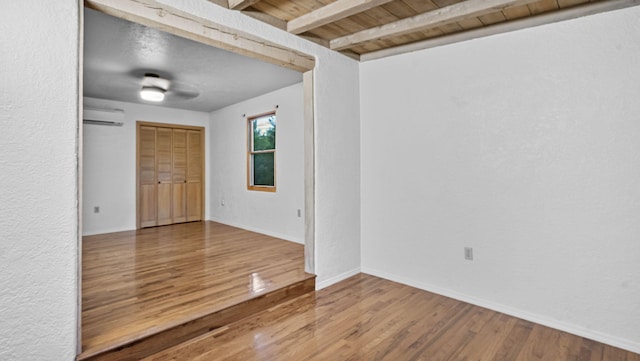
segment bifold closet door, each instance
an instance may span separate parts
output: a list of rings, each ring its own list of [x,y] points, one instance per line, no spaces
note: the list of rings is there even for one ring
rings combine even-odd
[[[203,195],[203,178],[204,174],[203,163],[203,134],[201,130],[187,130],[187,178],[186,176],[187,221],[198,221],[203,219],[203,214],[202,209],[203,205],[202,201]]]
[[[193,221],[199,221],[203,219],[204,149],[204,133],[202,129],[191,129],[193,128],[151,123],[138,123],[138,224],[140,228],[158,226]]]
[[[172,128],[157,128],[156,133],[156,161],[157,183],[157,225],[165,225],[173,223],[172,212]]]
[[[173,158],[172,187],[172,205],[173,223],[187,222],[186,204],[187,172],[187,131],[183,129],[173,129],[173,150],[172,154]]]
[[[138,208],[140,227],[149,227],[157,225],[157,209],[156,202],[157,198],[156,191],[157,186],[156,175],[156,127],[140,126],[138,132],[139,172],[138,177],[139,181],[138,194],[139,203]]]

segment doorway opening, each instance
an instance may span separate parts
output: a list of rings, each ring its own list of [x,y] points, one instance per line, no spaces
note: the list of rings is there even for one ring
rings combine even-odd
[[[228,28],[177,10],[153,1],[129,1],[105,0],[96,1],[88,0],[83,3],[88,8],[142,25],[205,44],[297,71],[302,73],[303,99],[304,175],[304,270],[309,273],[314,273],[315,254],[314,235],[315,231],[314,220],[314,121],[313,70],[315,63],[313,57],[236,30]],[[80,233],[78,261],[79,269],[79,290],[82,290],[82,233],[83,224],[82,209],[80,209]],[[82,292],[79,292],[79,321],[82,321]],[[82,170],[80,176],[80,202],[82,205]],[[83,141],[83,127],[79,126],[80,145]],[[81,324],[79,324],[78,340],[81,340]],[[83,159],[81,154],[80,166],[83,167]],[[84,77],[80,68],[80,80]]]

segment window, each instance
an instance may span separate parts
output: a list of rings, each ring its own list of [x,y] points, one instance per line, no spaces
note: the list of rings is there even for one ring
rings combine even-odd
[[[247,156],[248,183],[247,188],[250,190],[276,192],[275,179],[275,163],[276,141],[276,117],[275,113],[268,113],[248,118],[248,158]]]

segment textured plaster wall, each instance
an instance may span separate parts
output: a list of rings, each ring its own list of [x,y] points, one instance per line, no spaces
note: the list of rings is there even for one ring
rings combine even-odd
[[[315,56],[317,61],[314,73],[315,108],[316,198],[316,226],[315,249],[317,282],[319,287],[324,287],[358,271],[360,266],[360,151],[359,64],[351,59],[237,12],[228,10],[204,0],[161,0],[161,2],[181,10],[224,25],[257,35],[263,38]]]
[[[640,7],[637,7],[369,62],[361,64],[362,214],[362,270],[438,292],[640,352],[640,115]],[[465,262],[462,249],[466,246],[474,247],[475,260]]]
[[[209,157],[209,113],[192,111],[85,97],[83,106],[100,109],[124,109],[124,118],[116,120],[125,124],[121,127],[85,125],[83,131],[83,235],[106,233],[136,229],[136,121],[143,121],[205,127],[205,161]],[[210,179],[208,161],[205,165],[205,180]],[[206,181],[205,186],[205,199],[209,198],[210,192]],[[94,213],[94,206],[100,206],[100,213]],[[205,219],[207,219],[208,211],[205,205]]]
[[[16,2],[4,2],[0,14],[0,43],[2,47],[0,58],[0,126],[0,183],[2,187],[0,194],[0,360],[30,361],[43,360],[74,360],[76,348],[76,309],[77,199],[77,148],[78,10],[76,1],[61,1],[52,6],[45,6],[42,1],[28,0]]]
[[[213,171],[209,184],[212,191],[211,204],[211,219],[220,222],[256,231],[299,243],[304,243],[304,139],[303,84],[299,83],[267,94],[232,105],[211,113],[210,137],[211,141],[210,166]],[[247,119],[241,115],[253,116],[274,110],[276,105],[277,128],[276,143],[276,178],[277,192],[247,191]],[[301,212],[299,218],[297,213],[298,208]]]

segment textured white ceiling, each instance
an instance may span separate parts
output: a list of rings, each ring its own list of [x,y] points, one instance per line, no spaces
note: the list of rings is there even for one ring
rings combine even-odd
[[[84,71],[84,96],[208,112],[302,81],[302,74],[298,72],[222,50],[101,13],[85,8]],[[153,72],[169,79],[172,83],[163,103],[144,102],[139,96],[143,77],[146,72]],[[196,98],[190,97],[199,94]]]

